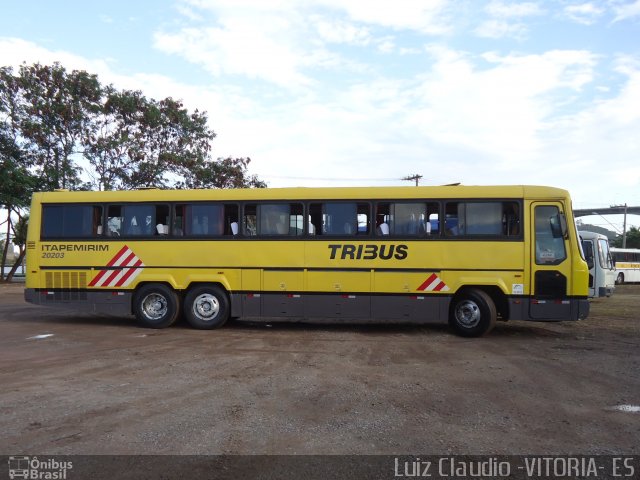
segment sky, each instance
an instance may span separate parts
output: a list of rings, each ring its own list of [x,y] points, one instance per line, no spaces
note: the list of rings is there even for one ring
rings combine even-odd
[[[212,148],[215,157],[251,157],[249,169],[272,187],[307,186],[412,185],[402,178],[422,174],[421,186],[461,182],[470,185],[517,184],[549,185],[569,189],[576,209],[625,204],[640,207],[640,0],[559,0],[555,1],[457,0],[206,0],[14,1],[0,0],[0,65],[18,68],[20,64],[60,62],[67,70],[80,69],[97,74],[100,81],[123,89],[139,89],[148,97],[181,99],[190,110],[206,111],[216,138]],[[587,222],[622,231],[622,216],[584,217]],[[640,226],[640,216],[630,216],[628,223]]]

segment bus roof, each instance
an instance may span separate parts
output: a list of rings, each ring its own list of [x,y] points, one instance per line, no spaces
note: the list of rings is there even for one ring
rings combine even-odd
[[[578,232],[580,236],[584,239],[607,239],[609,238],[605,235],[600,233],[578,229]]]
[[[313,187],[246,189],[203,189],[181,190],[148,189],[109,191],[65,191],[41,192],[34,194],[34,200],[44,203],[107,202],[172,201],[207,201],[296,200],[313,200],[402,199],[425,198],[431,199],[448,198],[494,198],[563,199],[570,197],[565,189],[551,187],[518,185],[510,186],[457,186],[413,186],[391,187]]]

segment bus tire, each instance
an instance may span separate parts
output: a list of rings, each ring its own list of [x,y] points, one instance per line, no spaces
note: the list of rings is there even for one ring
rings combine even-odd
[[[458,335],[465,337],[478,337],[486,334],[494,328],[497,316],[496,306],[491,297],[483,291],[478,289],[470,289],[461,292],[454,297],[450,309],[450,314],[449,323]]]
[[[230,309],[228,296],[223,289],[215,285],[202,285],[192,288],[186,295],[183,308],[185,317],[191,326],[197,329],[214,329],[223,326],[229,318]]]
[[[624,275],[621,271],[617,276],[616,279],[615,284],[620,285],[622,285],[624,282]]]
[[[145,327],[158,329],[168,327],[176,321],[179,311],[179,301],[177,293],[171,288],[163,284],[145,284],[135,293],[133,304],[134,313],[139,323]]]

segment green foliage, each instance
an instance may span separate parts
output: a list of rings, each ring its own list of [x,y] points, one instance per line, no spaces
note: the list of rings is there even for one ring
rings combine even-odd
[[[22,65],[16,75],[10,67],[0,67],[0,124],[16,151],[11,158],[16,158],[18,171],[35,176],[37,188],[48,190],[57,188],[80,189],[96,188],[101,190],[130,189],[142,187],[179,188],[190,187],[231,188],[239,186],[258,187],[266,185],[246,171],[249,159],[211,159],[211,144],[216,135],[209,127],[206,112],[189,112],[180,101],[169,97],[159,101],[147,98],[140,91],[118,90],[111,85],[103,86],[96,76],[83,71],[68,72],[58,63],[51,65]],[[79,161],[83,158],[89,162],[86,172],[91,179],[89,184],[82,182]]]
[[[628,230],[626,234],[626,248],[640,248],[640,227],[631,226]],[[612,241],[612,246],[622,248],[623,240],[623,236],[619,234],[613,242]]]
[[[249,158],[212,160],[211,144],[216,135],[209,127],[206,112],[189,112],[179,100],[168,98],[159,101],[147,98],[139,91],[117,90],[111,85],[103,86],[96,76],[83,71],[68,71],[58,63],[51,65],[22,65],[16,74],[11,67],[0,67],[0,208],[6,211],[2,225],[5,239],[10,238],[21,248],[20,259],[24,256],[27,219],[26,213],[33,192],[61,188],[76,190],[98,189],[103,190],[130,189],[142,187],[179,188],[217,188],[266,187],[265,183],[248,173]],[[0,247],[0,281],[4,276],[4,261],[7,257],[8,243],[4,242]],[[79,165],[84,158],[89,167],[85,171],[92,181],[83,183],[81,176],[83,170]],[[8,278],[16,271],[13,267]]]
[[[26,244],[29,216],[30,215],[24,215],[19,218],[14,227],[15,231],[13,239],[13,244],[19,247],[23,248]]]

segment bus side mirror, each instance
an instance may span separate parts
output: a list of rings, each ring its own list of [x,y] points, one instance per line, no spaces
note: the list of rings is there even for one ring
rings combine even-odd
[[[566,219],[564,214],[560,213],[550,218],[550,225],[553,238],[568,238],[568,231]]]

